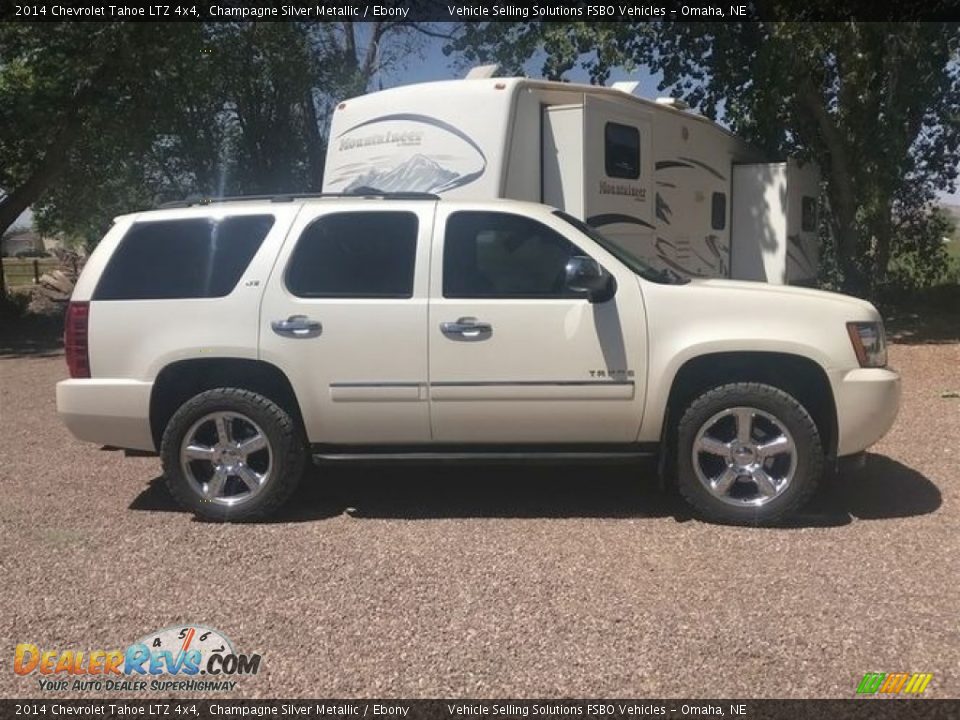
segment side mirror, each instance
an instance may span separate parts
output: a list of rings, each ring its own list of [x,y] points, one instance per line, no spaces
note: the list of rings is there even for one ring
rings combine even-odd
[[[574,256],[568,262],[565,269],[566,286],[571,290],[585,293],[590,303],[600,303],[605,302],[613,297],[617,288],[615,278],[601,267],[597,261],[589,257],[583,256]]]

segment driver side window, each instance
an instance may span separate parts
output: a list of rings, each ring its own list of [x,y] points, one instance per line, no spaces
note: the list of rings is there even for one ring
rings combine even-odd
[[[532,219],[508,213],[461,211],[450,215],[446,225],[443,271],[443,295],[447,298],[580,298],[584,294],[566,288],[565,267],[571,257],[583,255],[582,251],[554,230]]]

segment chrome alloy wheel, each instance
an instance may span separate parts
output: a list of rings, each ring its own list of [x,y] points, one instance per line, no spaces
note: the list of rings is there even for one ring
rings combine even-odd
[[[184,436],[180,452],[180,462],[185,475],[193,489],[207,501],[228,506],[244,502],[257,495],[270,480],[273,463],[273,454],[268,437],[258,425],[246,416],[235,412],[220,411],[206,415],[193,424]]]
[[[700,427],[693,442],[693,467],[698,479],[708,492],[721,501],[736,506],[763,506],[784,493],[794,476],[797,466],[797,452],[794,439],[782,422],[769,413],[750,407],[732,407],[715,414]]]

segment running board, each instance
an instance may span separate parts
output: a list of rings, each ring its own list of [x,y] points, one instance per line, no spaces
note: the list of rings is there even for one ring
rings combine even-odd
[[[341,462],[428,463],[443,462],[460,463],[464,462],[479,463],[545,463],[570,462],[593,463],[629,463],[652,458],[657,455],[656,444],[644,445],[633,444],[622,448],[613,449],[555,450],[531,449],[455,449],[431,450],[415,449],[405,450],[395,449],[327,448],[315,447],[312,454],[315,462]]]

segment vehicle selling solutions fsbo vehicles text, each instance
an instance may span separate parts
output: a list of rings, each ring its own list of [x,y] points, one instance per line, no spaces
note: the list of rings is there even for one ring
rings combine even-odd
[[[452,17],[485,18],[515,18],[546,17],[587,18],[607,18],[618,17],[637,18],[646,17],[650,18],[667,16],[665,8],[646,5],[609,5],[599,4],[583,7],[559,7],[534,5],[530,6],[520,5],[448,5],[447,10]]]

